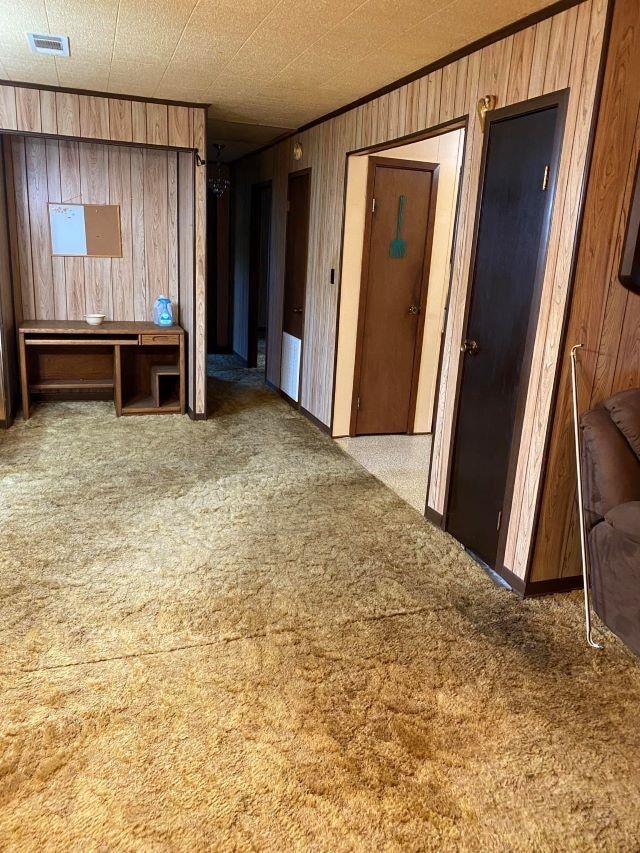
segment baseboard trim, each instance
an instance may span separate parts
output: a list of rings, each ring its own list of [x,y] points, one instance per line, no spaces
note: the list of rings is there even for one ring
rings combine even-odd
[[[511,571],[505,567],[494,568],[495,573],[504,579],[521,598],[539,597],[552,594],[572,591],[582,587],[582,576],[577,576],[567,577],[536,581],[526,581],[516,575]]]
[[[306,409],[300,405],[300,411],[303,415],[306,418],[316,427],[325,434],[330,435],[330,428],[311,413]]]
[[[195,413],[191,407],[187,406],[186,411],[189,418],[194,421],[207,420],[207,413]]]
[[[443,527],[443,515],[439,513],[432,508],[428,506],[426,506],[424,514],[426,519],[438,527],[442,529]]]
[[[493,572],[498,575],[522,598],[526,597],[526,585],[524,580],[505,567],[497,567],[492,569]]]
[[[572,576],[545,580],[528,582],[525,591],[525,597],[533,597],[546,595],[554,593],[559,593],[572,591],[583,587],[583,581],[582,576]]]

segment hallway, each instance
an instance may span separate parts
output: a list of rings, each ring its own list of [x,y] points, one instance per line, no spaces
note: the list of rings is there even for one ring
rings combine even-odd
[[[580,594],[524,601],[495,586],[454,541],[431,525],[262,384],[261,373],[228,364],[208,381],[213,419],[192,423],[181,417],[115,419],[108,403],[59,403],[44,407],[0,437],[0,513],[5,546],[0,559],[0,838],[7,851],[62,849],[210,850],[561,849],[570,837],[582,839],[581,849],[632,849],[640,835],[637,708],[640,701],[640,673],[635,659],[608,633],[603,654],[589,651],[583,642]]]

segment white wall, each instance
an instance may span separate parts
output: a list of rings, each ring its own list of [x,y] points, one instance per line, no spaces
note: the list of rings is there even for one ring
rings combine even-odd
[[[444,311],[449,282],[451,249],[454,229],[458,186],[464,143],[464,131],[460,129],[439,136],[378,152],[374,155],[438,163],[440,167],[432,252],[425,315],[425,323],[414,427],[414,433],[429,432],[431,427],[444,318]],[[348,435],[350,424],[365,220],[366,190],[369,154],[349,156],[346,197],[345,226],[341,280],[334,417],[332,435],[337,436]]]

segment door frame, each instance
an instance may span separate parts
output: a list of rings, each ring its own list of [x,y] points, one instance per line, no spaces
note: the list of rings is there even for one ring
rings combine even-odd
[[[358,315],[349,436],[357,436],[358,393],[361,381],[366,310],[369,282],[371,243],[373,224],[373,204],[376,169],[380,167],[390,167],[413,171],[426,171],[431,173],[432,181],[423,256],[419,301],[420,308],[414,353],[407,430],[407,434],[413,434],[424,330],[426,306],[436,211],[439,168],[439,164],[428,162],[389,157],[369,156],[367,167],[367,180],[365,204],[365,222],[360,283]]]
[[[544,221],[539,249],[517,399],[509,458],[495,564],[492,569],[509,580],[511,574],[504,566],[504,556],[511,512],[516,471],[530,379],[533,352],[538,329],[541,297],[547,261],[551,225],[556,203],[557,180],[565,133],[569,89],[564,89],[490,111],[486,115],[474,223],[469,270],[465,300],[464,315],[458,347],[458,362],[452,424],[452,436],[448,452],[445,498],[441,525],[442,529],[447,530],[451,489],[452,463],[455,452],[465,355],[460,348],[467,334],[477,258],[477,248],[481,211],[484,198],[490,125],[502,120],[534,113],[554,106],[558,108],[558,117],[552,151],[548,187],[552,200]]]
[[[304,353],[304,336],[306,316],[306,305],[309,263],[309,242],[311,210],[311,178],[312,170],[310,166],[287,173],[287,207],[285,219],[284,240],[284,251],[283,284],[281,302],[280,343],[279,375],[278,380],[280,394],[292,407],[299,410],[302,408],[301,399]],[[300,342],[300,361],[298,387],[298,401],[294,400],[281,389],[282,354],[282,337],[284,333],[284,310],[286,295],[286,254],[288,230],[289,200],[289,184],[291,179],[305,175],[309,177],[308,219],[305,282],[305,297],[302,312],[302,332]]]
[[[259,253],[261,230],[261,216],[262,208],[260,202],[262,194],[267,188],[271,194],[271,206],[273,202],[273,180],[269,179],[251,184],[250,206],[249,251],[247,333],[247,367],[257,367],[257,352],[258,334],[257,325],[259,306],[259,297],[260,283],[257,277],[258,271],[257,258]],[[267,266],[267,307],[269,303],[270,287],[270,270],[272,219],[272,210],[270,206],[269,213],[269,233]],[[267,345],[269,333],[268,312],[265,336],[265,376],[266,374],[266,360],[268,349]]]

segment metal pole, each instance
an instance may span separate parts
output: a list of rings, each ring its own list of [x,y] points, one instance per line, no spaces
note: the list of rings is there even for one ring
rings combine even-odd
[[[571,361],[572,403],[573,409],[575,450],[577,477],[577,489],[581,547],[585,620],[586,638],[589,646],[596,649],[603,649],[603,645],[593,639],[592,634],[590,599],[590,577],[587,538],[585,526],[583,496],[582,459],[581,460],[578,400],[577,375],[577,350],[583,347],[582,343],[573,346],[570,353]]]

